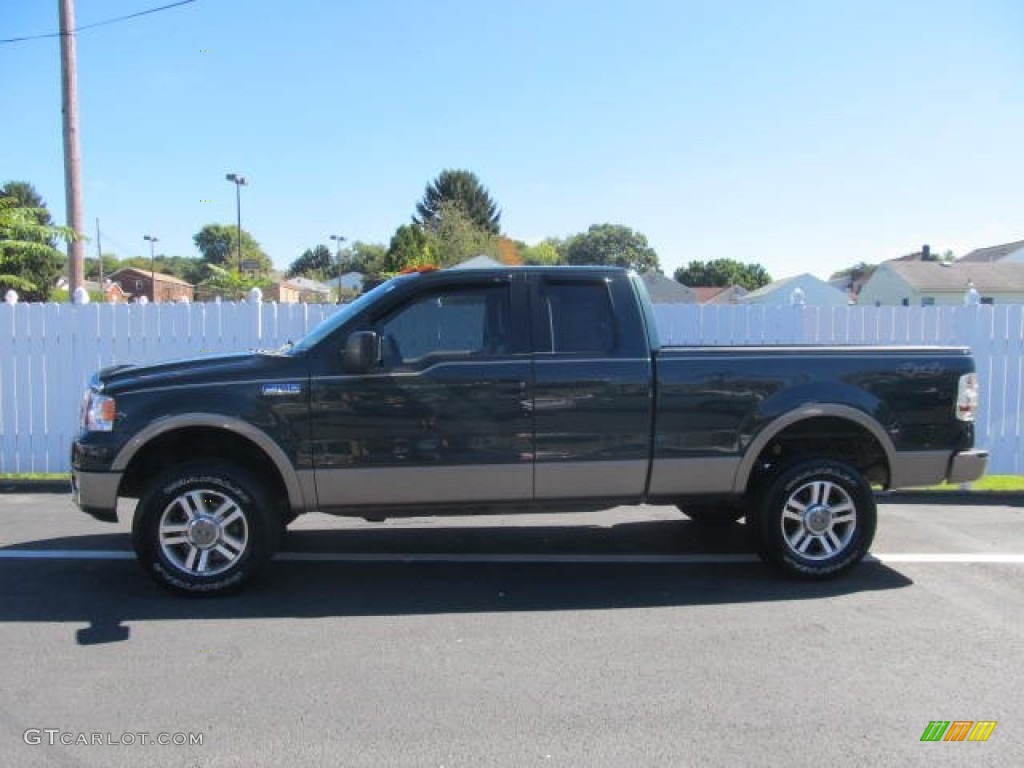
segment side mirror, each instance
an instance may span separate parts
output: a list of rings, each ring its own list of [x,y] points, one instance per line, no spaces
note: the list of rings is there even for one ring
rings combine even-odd
[[[349,336],[342,354],[343,366],[348,372],[361,373],[366,372],[380,364],[381,358],[381,340],[379,335],[372,331],[356,331]]]

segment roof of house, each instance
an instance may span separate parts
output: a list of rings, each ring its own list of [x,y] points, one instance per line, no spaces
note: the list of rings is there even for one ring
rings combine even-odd
[[[304,277],[294,277],[285,282],[288,285],[294,287],[301,291],[309,291],[317,293],[331,293],[332,289],[329,285]]]
[[[959,259],[958,262],[996,262],[1004,258],[1010,254],[1018,250],[1024,249],[1024,241],[1018,241],[1012,243],[982,248],[972,251]]]
[[[641,278],[646,286],[650,298],[653,303],[696,303],[697,299],[696,291],[652,269],[642,273]]]
[[[154,278],[159,282],[171,283],[190,287],[194,287],[192,284],[175,276],[158,271],[154,273],[149,270],[132,267],[126,267],[116,271],[107,277],[112,280],[116,280],[120,276],[126,274],[131,274],[143,278],[149,279]]]
[[[1024,263],[976,262],[960,262],[944,264],[933,262],[886,262],[883,267],[895,273],[916,291],[945,292],[964,292],[970,279],[977,291],[982,294],[1019,293],[1024,292]]]
[[[805,284],[818,285],[845,296],[845,292],[836,288],[827,282],[809,273],[804,273],[777,280],[745,295],[744,300],[761,298],[789,288],[791,290],[798,286],[790,284]]]
[[[746,295],[749,292],[741,286],[737,285],[729,286],[699,286],[691,288],[696,292],[697,302],[701,304],[727,304],[737,302],[739,298]]]
[[[505,265],[485,255],[478,255],[452,267],[455,269],[481,269],[498,268]]]
[[[107,291],[114,290],[126,293],[120,283],[109,279],[105,279],[102,289],[98,281],[93,281],[89,280],[83,281],[83,285],[87,290],[98,291]]]

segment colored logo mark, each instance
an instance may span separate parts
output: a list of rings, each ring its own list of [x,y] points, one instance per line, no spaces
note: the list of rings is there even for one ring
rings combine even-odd
[[[998,721],[930,721],[919,741],[935,742],[940,741],[988,741]]]

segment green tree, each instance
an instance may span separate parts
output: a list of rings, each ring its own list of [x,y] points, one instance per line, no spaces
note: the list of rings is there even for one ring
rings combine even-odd
[[[549,266],[563,264],[564,261],[555,244],[549,240],[546,240],[533,246],[525,246],[520,249],[520,253],[524,263],[530,265]]]
[[[387,262],[388,247],[380,244],[357,241],[352,244],[351,253],[347,266],[349,271],[361,272],[365,275],[378,275],[383,269]]]
[[[21,181],[8,181],[0,191],[0,197],[13,199],[17,208],[33,209],[33,216],[39,224],[44,226],[52,224],[52,219],[45,202],[31,183]]]
[[[444,205],[457,205],[473,224],[477,228],[491,235],[498,235],[500,231],[500,213],[488,190],[482,185],[476,175],[469,170],[443,170],[438,177],[426,187],[422,201],[416,207],[418,218],[414,216],[414,222],[428,228],[432,226],[436,218],[443,213]]]
[[[13,288],[27,301],[45,301],[50,299],[54,284],[65,264],[65,256],[55,248],[57,240],[72,241],[77,235],[67,227],[53,226],[45,204],[31,185],[25,182],[8,182],[0,192],[0,293]]]
[[[295,260],[291,264],[286,272],[286,277],[290,278],[298,276],[306,277],[320,281],[327,279],[336,273],[335,257],[326,245],[320,244],[311,249],[307,249]]]
[[[719,259],[706,262],[693,260],[685,267],[680,267],[674,274],[674,280],[689,287],[722,286],[738,285],[750,291],[755,290],[772,282],[772,278],[761,264],[749,264],[730,259]]]
[[[209,264],[235,270],[239,267],[237,263],[238,255],[238,231],[235,226],[212,223],[204,226],[193,238],[195,244],[205,262]],[[256,240],[246,230],[241,229],[241,258],[243,262],[250,261],[257,265],[255,272],[259,275],[266,275],[272,270],[272,261],[263,251]]]
[[[393,236],[386,254],[386,258],[378,275],[383,276],[389,273],[399,272],[404,269],[427,266],[436,266],[433,262],[433,256],[430,243],[426,233],[421,226],[414,224],[400,226]]]
[[[618,266],[642,272],[651,269],[660,270],[658,255],[648,244],[646,237],[625,226],[605,223],[592,225],[586,233],[581,233],[569,238],[564,245],[564,258],[567,263],[573,265],[599,265]]]
[[[227,269],[217,265],[206,263],[205,268],[208,275],[196,285],[197,297],[206,300],[214,299],[218,297],[230,301],[239,301],[247,298],[250,290],[255,287],[265,290],[270,284],[270,280],[265,276],[260,276],[236,273],[233,269]]]
[[[846,287],[859,293],[859,290],[863,285],[873,274],[878,266],[864,262],[860,262],[852,266],[839,271],[833,274],[829,279],[833,281],[843,280],[847,281]]]
[[[101,255],[103,268],[102,273],[105,278],[122,266],[121,262],[116,255],[109,253],[104,253]],[[98,280],[100,275],[99,264],[99,260],[95,257],[88,257],[84,258],[85,278],[88,280]]]
[[[487,230],[478,227],[472,218],[465,213],[461,205],[455,201],[442,201],[437,206],[433,216],[424,228],[426,232],[431,252],[435,260],[435,266],[444,267],[453,266],[471,258],[482,255],[488,256],[497,260],[501,256],[498,236]]]

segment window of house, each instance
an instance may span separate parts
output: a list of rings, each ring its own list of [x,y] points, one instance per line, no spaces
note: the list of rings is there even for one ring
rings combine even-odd
[[[921,302],[921,306],[926,307],[931,306],[935,306],[935,297],[922,297]]]

